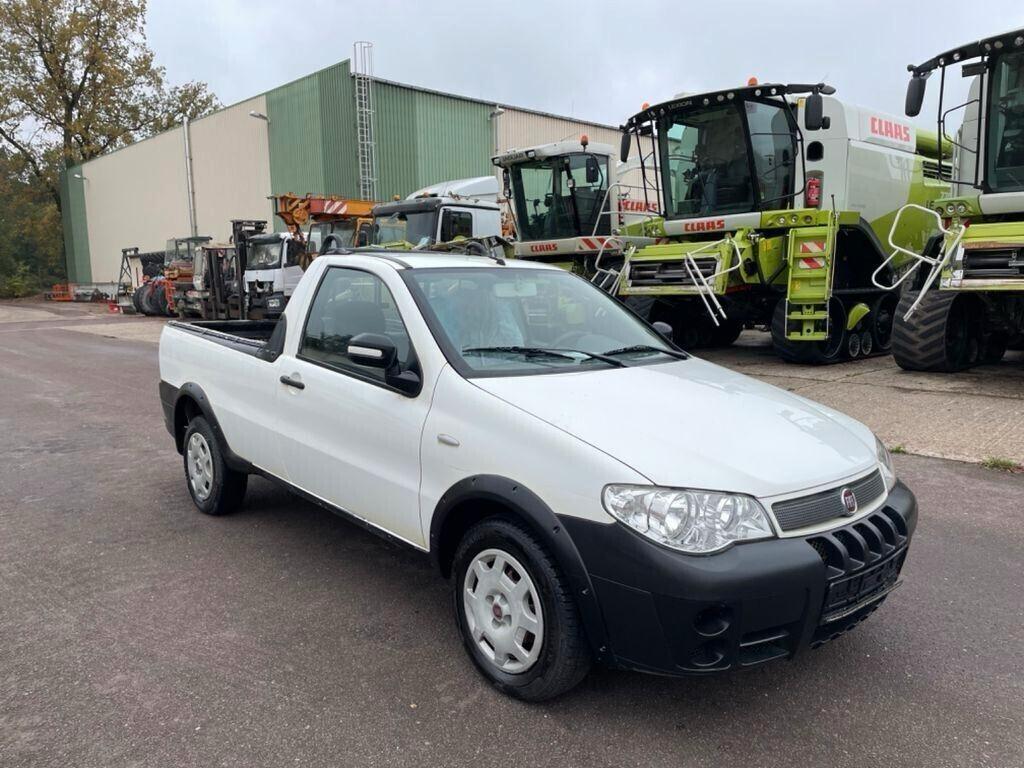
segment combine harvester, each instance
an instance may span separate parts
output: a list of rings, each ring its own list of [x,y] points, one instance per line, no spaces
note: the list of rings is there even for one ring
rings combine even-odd
[[[653,245],[627,248],[621,269],[598,258],[596,279],[650,320],[669,322],[683,347],[730,345],[745,327],[770,327],[775,352],[786,361],[819,364],[889,352],[897,296],[873,284],[873,273],[894,275],[911,257],[883,247],[898,210],[907,203],[924,204],[948,190],[937,140],[902,120],[834,99],[835,88],[824,84],[757,84],[753,78],[746,87],[676,97],[671,101],[647,107],[626,122],[620,156],[624,161],[634,140],[641,147],[643,187],[658,190],[646,203],[659,203],[664,214],[622,227],[624,237],[646,236]],[[923,248],[932,225],[921,213],[903,218],[894,238],[907,249]]]
[[[953,148],[953,194],[935,199],[926,210],[938,231],[926,248],[908,252],[898,241],[892,243],[898,254],[916,260],[895,285],[904,284],[895,322],[893,355],[903,369],[926,371],[954,371],[1000,361],[1009,345],[1019,346],[1024,340],[1024,29],[962,45],[910,69],[911,75],[906,101],[906,115],[915,116],[920,112],[929,76],[939,70],[938,135]],[[972,78],[966,103],[949,108],[945,104],[946,69],[958,65],[963,76]],[[945,126],[950,114],[963,109],[963,123],[954,140]],[[910,204],[901,210],[893,229],[897,229],[905,214],[921,214],[922,210]],[[884,287],[896,287],[881,280]]]
[[[600,254],[606,264],[621,263],[623,248],[630,242],[637,244],[654,241],[647,238],[628,239],[612,233],[628,223],[639,221],[651,212],[657,212],[659,206],[645,201],[641,188],[627,181],[631,166],[616,163],[617,149],[607,144],[591,143],[585,134],[578,140],[568,140],[508,151],[492,158],[493,164],[502,169],[504,195],[510,206],[517,235],[513,248],[515,257],[551,263],[589,277],[595,274],[595,262]]]

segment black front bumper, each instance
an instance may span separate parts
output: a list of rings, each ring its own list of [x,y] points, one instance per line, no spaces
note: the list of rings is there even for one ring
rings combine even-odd
[[[657,545],[619,524],[600,524],[569,517],[561,518],[587,568],[603,617],[609,646],[606,650],[617,666],[665,674],[699,674],[752,666],[779,658],[784,658],[842,635],[870,614],[896,585],[917,520],[917,503],[912,493],[899,482],[878,510],[855,522],[822,534],[737,545],[721,553],[707,556],[688,556]]]

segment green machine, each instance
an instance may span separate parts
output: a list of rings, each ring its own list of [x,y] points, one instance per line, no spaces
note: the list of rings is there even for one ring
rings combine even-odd
[[[899,215],[929,213],[935,233],[924,249],[900,252],[913,261],[895,284],[903,288],[894,328],[893,353],[897,363],[906,370],[953,371],[1001,360],[1008,346],[1024,344],[1024,29],[963,45],[910,68],[911,75],[906,102],[906,114],[913,117],[920,112],[929,76],[939,72],[938,133],[944,147],[951,147],[954,170],[951,193],[932,201],[924,210],[908,205]],[[957,66],[963,77],[971,78],[967,102],[948,106],[945,99],[947,69]],[[946,125],[960,113],[961,127],[951,134]]]
[[[669,322],[679,343],[688,348],[731,344],[745,327],[770,330],[776,353],[789,362],[823,364],[890,351],[897,296],[888,288],[914,256],[883,246],[889,234],[907,250],[923,249],[934,224],[927,212],[912,210],[897,220],[897,213],[908,203],[923,205],[948,192],[948,168],[936,137],[918,130],[906,120],[842,102],[828,84],[759,84],[753,79],[746,87],[682,96],[643,109],[623,126],[622,158],[639,143],[646,203],[662,212],[624,226],[618,234],[632,242],[620,263],[599,264],[596,279],[649,320]]]

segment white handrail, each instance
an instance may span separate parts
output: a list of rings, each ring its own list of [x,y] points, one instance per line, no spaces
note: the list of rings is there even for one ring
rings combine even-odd
[[[917,308],[925,295],[950,259],[951,255],[957,251],[967,229],[962,224],[947,229],[943,224],[941,215],[932,209],[913,203],[902,206],[897,213],[889,232],[888,240],[890,245],[894,250],[879,266],[872,274],[871,278],[874,285],[882,290],[892,290],[897,288],[924,263],[930,264],[931,268],[915,301],[902,318],[907,321]],[[894,241],[896,229],[904,212],[912,209],[923,211],[936,219],[938,229],[942,233],[944,241],[938,257],[931,257],[921,253],[920,254],[903,247]],[[884,285],[878,281],[878,274],[889,265],[898,254],[903,254],[912,258],[915,262],[900,278],[890,285]],[[954,238],[947,243],[944,238],[952,234]]]

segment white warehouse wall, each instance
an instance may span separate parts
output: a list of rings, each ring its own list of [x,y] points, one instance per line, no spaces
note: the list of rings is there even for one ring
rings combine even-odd
[[[92,277],[95,282],[117,280],[122,248],[136,246],[143,251],[163,250],[167,239],[189,235],[183,130],[179,127],[83,164],[82,168]],[[250,111],[266,113],[265,97],[255,97],[192,122],[190,130],[196,215],[198,234],[210,236],[224,242],[230,237],[230,218],[253,218],[271,220],[268,124],[249,115]]]

